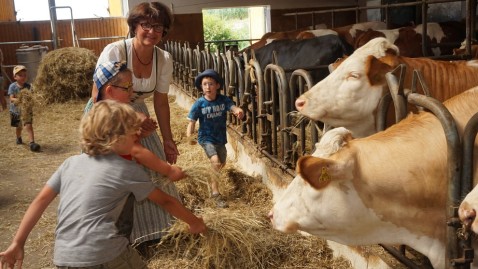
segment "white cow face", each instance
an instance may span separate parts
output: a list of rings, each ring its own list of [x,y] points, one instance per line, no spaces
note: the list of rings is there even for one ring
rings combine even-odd
[[[363,231],[374,229],[377,218],[372,211],[364,206],[356,192],[353,183],[353,172],[356,166],[350,155],[346,154],[337,160],[333,156],[329,159],[317,157],[330,156],[344,147],[351,138],[350,132],[344,128],[336,128],[326,133],[316,147],[317,149],[312,156],[302,157],[297,164],[298,174],[277,201],[269,214],[274,228],[280,231],[290,233],[298,231],[302,231],[328,239],[343,243],[360,244],[367,244],[368,240]]]
[[[296,101],[295,105],[300,113],[314,120],[323,122],[329,125],[337,127],[344,127],[352,131],[353,137],[360,137],[367,136],[375,132],[375,112],[386,87],[385,74],[393,69],[391,66],[377,59],[376,57],[383,57],[392,49],[397,53],[398,49],[386,39],[382,38],[377,38],[370,41],[365,45],[355,51],[351,56],[347,58],[328,76],[314,86],[308,91],[300,96]]]

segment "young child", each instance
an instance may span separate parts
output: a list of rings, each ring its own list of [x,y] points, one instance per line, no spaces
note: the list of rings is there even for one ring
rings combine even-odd
[[[21,267],[24,255],[24,246],[28,236],[47,207],[57,195],[61,194],[59,204],[57,225],[55,235],[54,264],[59,267],[127,268],[134,269],[147,268],[138,253],[130,247],[128,238],[118,234],[117,221],[128,196],[132,193],[137,201],[148,199],[161,206],[173,215],[189,224],[189,231],[194,234],[205,232],[207,228],[201,218],[197,217],[187,209],[177,200],[154,186],[149,177],[136,162],[124,159],[120,155],[130,155],[137,138],[141,122],[134,110],[129,105],[110,100],[105,100],[95,104],[91,110],[82,120],[80,125],[82,154],[70,157],[66,160],[51,177],[27,210],[13,241],[6,251],[0,253],[2,268],[17,265]]]
[[[127,67],[125,62],[115,62],[111,61],[100,64],[96,69],[93,78],[95,84],[99,90],[98,92],[97,101],[104,100],[115,100],[124,103],[129,103],[132,91],[133,91],[132,76],[132,72]],[[134,144],[130,156],[122,156],[125,158],[133,159],[150,169],[168,177],[172,181],[180,180],[186,176],[180,167],[170,165],[141,145],[138,140]],[[142,126],[147,122],[146,124],[154,126],[155,122],[141,113],[137,113],[142,121]],[[140,136],[147,136],[153,128],[148,128],[147,132],[143,127]],[[85,115],[89,112],[94,102],[89,102],[85,110]]]
[[[233,111],[231,112],[241,120],[243,116],[243,110],[235,105],[231,99],[217,92],[223,87],[223,80],[217,72],[211,69],[208,69],[198,75],[195,80],[195,85],[198,89],[203,91],[203,96],[199,98],[193,105],[188,115],[189,122],[186,135],[189,139],[195,131],[195,123],[199,119],[198,142],[203,148],[207,156],[210,160],[213,169],[218,173],[225,164],[227,155],[227,151],[225,146],[227,142],[226,127],[226,121],[227,111]],[[209,183],[212,191],[212,196],[216,201],[218,207],[227,207],[227,204],[219,193],[217,181],[213,180]]]
[[[15,82],[11,83],[8,89],[8,94],[10,98],[10,104],[11,126],[16,128],[16,144],[23,144],[21,135],[23,126],[24,126],[30,141],[29,146],[32,151],[40,151],[40,146],[34,142],[34,133],[32,124],[33,122],[33,115],[32,111],[28,111],[26,115],[21,115],[20,102],[20,94],[22,90],[31,90],[31,85],[25,81],[27,81],[27,70],[25,66],[21,65],[16,65],[13,70],[13,74]]]

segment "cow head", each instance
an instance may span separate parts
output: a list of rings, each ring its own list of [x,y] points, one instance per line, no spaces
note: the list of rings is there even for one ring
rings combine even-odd
[[[295,105],[300,113],[314,120],[321,121],[332,126],[338,127],[342,126],[352,131],[353,137],[360,137],[367,136],[375,132],[375,112],[386,87],[385,74],[393,69],[393,62],[386,62],[378,59],[390,54],[398,54],[398,48],[385,38],[375,38],[363,46],[356,50],[353,54],[348,57],[330,74],[297,99]]]
[[[275,204],[269,215],[275,229],[285,232],[291,232],[302,231],[320,236],[322,227],[336,227],[336,223],[339,218],[329,218],[326,216],[337,216],[342,214],[339,212],[334,212],[334,209],[340,210],[342,204],[333,202],[334,206],[331,208],[323,206],[325,201],[336,201],[341,199],[340,189],[336,188],[341,184],[346,184],[347,179],[350,179],[351,175],[343,171],[350,171],[346,168],[347,164],[323,158],[332,155],[346,145],[351,138],[350,132],[344,128],[336,128],[324,134],[320,142],[316,144],[316,149],[313,155],[300,158],[297,165],[298,176],[295,177],[281,197]]]

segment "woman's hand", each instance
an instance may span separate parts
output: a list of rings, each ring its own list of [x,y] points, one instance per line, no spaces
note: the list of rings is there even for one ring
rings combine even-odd
[[[171,164],[175,164],[177,160],[177,156],[180,155],[176,145],[174,141],[172,140],[165,140],[164,143],[164,150],[166,157],[167,162]]]

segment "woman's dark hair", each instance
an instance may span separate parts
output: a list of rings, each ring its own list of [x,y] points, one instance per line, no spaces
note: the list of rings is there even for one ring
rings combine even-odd
[[[140,22],[145,20],[149,22],[162,24],[164,26],[164,30],[162,34],[163,37],[166,36],[169,31],[174,19],[170,9],[164,4],[159,2],[144,2],[135,6],[129,13],[127,21],[129,28],[130,36],[133,37],[136,35],[135,30],[137,26]]]

